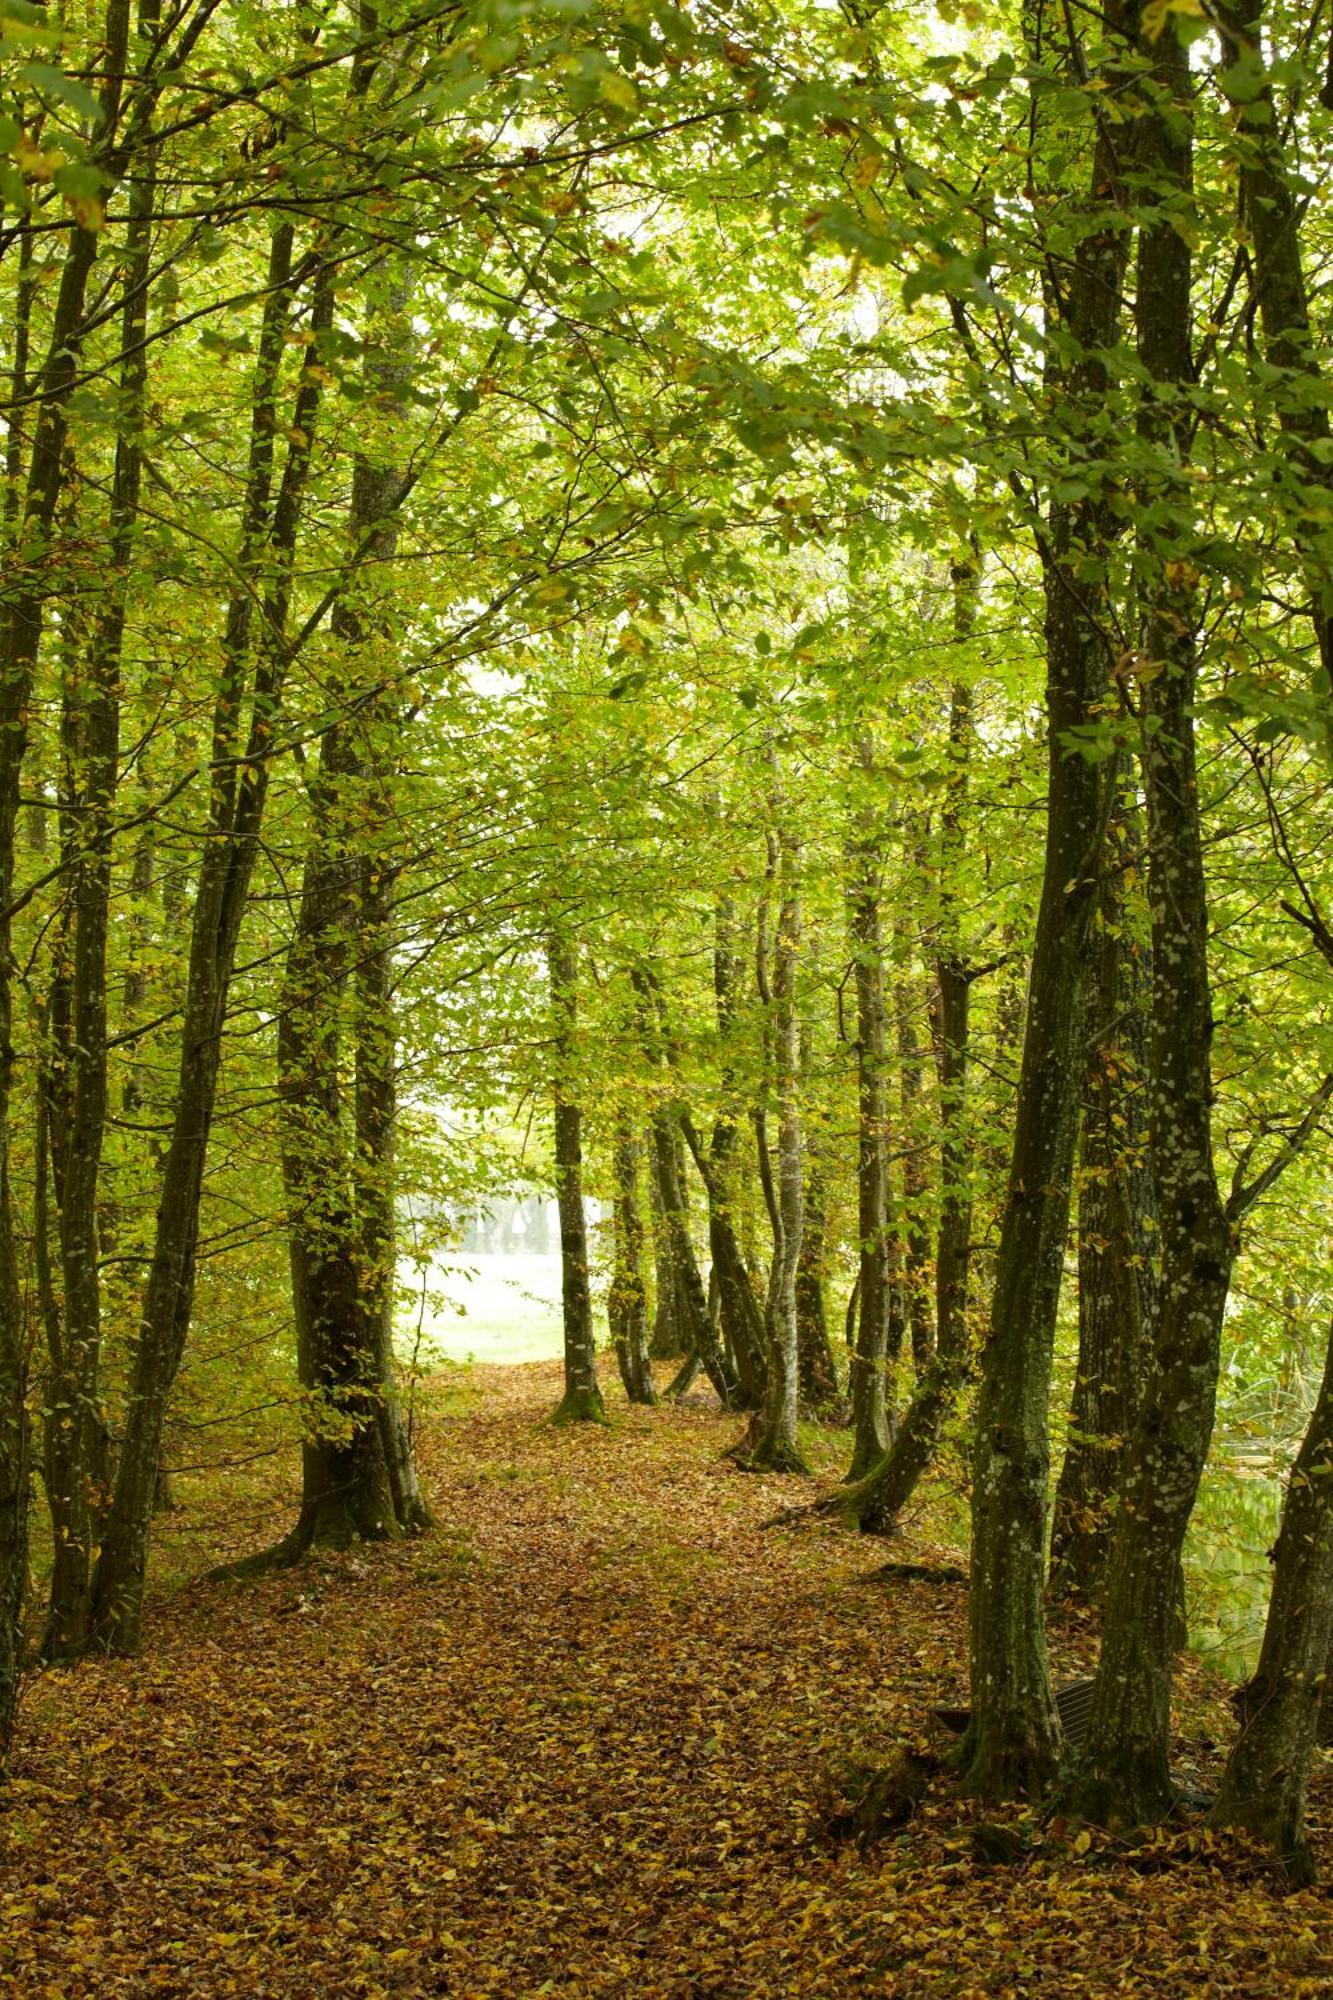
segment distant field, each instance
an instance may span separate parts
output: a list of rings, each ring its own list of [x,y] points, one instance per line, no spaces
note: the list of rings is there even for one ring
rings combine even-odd
[[[520,1363],[558,1357],[562,1351],[559,1254],[474,1252],[438,1260],[428,1273],[421,1360],[428,1365],[431,1356],[457,1363],[470,1360],[490,1364]],[[410,1351],[416,1334],[418,1308],[408,1296],[400,1320],[402,1344]]]

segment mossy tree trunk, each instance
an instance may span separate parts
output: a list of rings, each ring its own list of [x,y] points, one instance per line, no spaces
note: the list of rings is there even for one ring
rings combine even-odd
[[[1222,1325],[1234,1252],[1234,1232],[1218,1188],[1212,1151],[1208,921],[1194,733],[1196,593],[1194,498],[1181,476],[1191,425],[1191,254],[1178,222],[1191,188],[1190,75],[1185,51],[1171,34],[1142,47],[1152,66],[1137,105],[1137,166],[1145,185],[1138,251],[1137,341],[1140,366],[1154,388],[1139,417],[1138,588],[1144,611],[1139,682],[1152,930],[1151,1160],[1160,1204],[1161,1278],[1149,1376],[1128,1451],[1106,1575],[1102,1647],[1082,1756],[1069,1796],[1073,1810],[1107,1825],[1151,1823],[1170,1810],[1169,1737],[1173,1654],[1179,1639],[1176,1586],[1181,1550],[1211,1438]]]
[[[6,588],[0,611],[0,1771],[8,1761],[25,1652],[22,1618],[28,1575],[28,1527],[30,1492],[29,1335],[14,1224],[10,1170],[10,1117],[14,1062],[12,914],[21,777],[29,746],[33,689],[46,618],[47,600],[58,572],[57,515],[68,478],[69,401],[77,381],[88,327],[88,293],[100,243],[94,231],[75,226],[68,233],[55,278],[47,355],[37,367],[29,367],[35,280],[20,278],[13,335],[13,388],[16,401],[35,400],[30,446],[24,468],[24,425],[9,423],[6,456]],[[117,128],[127,77],[131,17],[129,8],[113,0],[106,11],[100,130],[92,157],[110,185],[119,180],[127,159]],[[24,227],[21,254],[28,272],[33,268],[31,233]]]
[[[639,1202],[639,1149],[631,1126],[622,1123],[615,1141],[614,1267],[607,1305],[609,1325],[623,1385],[630,1403],[653,1407],[657,1401],[649,1353],[646,1288],[643,1269],[644,1232]]]
[[[654,1282],[652,1323],[649,1350],[651,1360],[663,1360],[678,1357],[686,1351],[687,1343],[678,1297],[670,1234],[663,1214],[655,1163],[655,1136],[649,1131],[650,1170],[648,1176],[650,1224],[652,1237]]]
[[[222,670],[214,710],[212,793],[191,923],[172,1131],[162,1161],[161,1196],[133,1359],[125,1430],[94,1583],[93,1639],[108,1651],[136,1652],[140,1639],[146,1569],[163,1422],[188,1335],[197,1271],[199,1209],[221,1067],[222,1037],[241,928],[263,825],[272,761],[270,754],[291,659],[286,635],[294,580],[294,560],[323,392],[320,371],[303,370],[295,393],[283,470],[270,514],[275,455],[278,373],[295,283],[292,226],[284,223],[274,235],[254,391],[250,451],[235,592],[226,615]],[[315,278],[308,331],[316,339],[333,324],[333,270],[321,260],[300,267]],[[255,608],[261,628],[252,645]]]
[[[1149,1155],[1147,1112],[1151,1015],[1150,953],[1145,939],[1139,939],[1125,887],[1127,873],[1140,859],[1141,837],[1129,792],[1131,774],[1122,762],[1099,891],[1078,1180],[1078,1354],[1066,1449],[1053,1505],[1050,1584],[1057,1595],[1089,1604],[1099,1602],[1126,1440],[1131,1434],[1147,1363],[1156,1302],[1156,1193]]]
[[[756,1410],[761,1408],[767,1373],[766,1339],[761,1307],[751,1283],[736,1229],[734,1210],[740,1133],[731,1101],[735,1087],[731,1046],[734,1037],[738,967],[735,912],[730,897],[719,898],[715,914],[714,973],[715,1012],[722,1059],[721,1085],[723,1106],[715,1119],[706,1154],[687,1112],[681,1115],[680,1126],[705,1189],[708,1206],[711,1291],[716,1289],[720,1325],[736,1378],[735,1407]]]
[[[1306,566],[1310,614],[1325,679],[1325,700],[1333,689],[1333,567],[1328,554],[1327,517],[1333,474],[1328,448],[1331,433],[1323,349],[1312,325],[1302,235],[1309,199],[1297,162],[1290,157],[1292,125],[1277,103],[1264,56],[1264,0],[1218,0],[1213,17],[1223,31],[1227,59],[1218,72],[1219,87],[1231,96],[1236,118],[1242,211],[1254,250],[1250,281],[1258,307],[1266,366],[1280,371],[1279,382],[1264,385],[1282,430],[1293,445],[1288,462],[1274,477],[1274,499],[1288,519],[1295,545]]]
[[[107,1497],[108,1442],[99,1389],[102,1343],[101,1258],[105,1213],[101,1166],[108,1111],[107,990],[112,874],[112,817],[119,774],[122,655],[143,466],[142,419],[147,372],[146,333],[153,212],[156,198],[155,160],[150,150],[131,190],[126,235],[125,301],[121,317],[120,397],[123,420],[116,442],[107,536],[107,570],[85,649],[67,629],[63,703],[62,843],[71,887],[69,960],[58,978],[67,981],[66,1032],[58,1060],[62,1083],[49,1108],[58,1210],[60,1306],[45,1313],[50,1350],[45,1445],[46,1486],[53,1531],[52,1571],[41,1653],[49,1661],[71,1660],[87,1649],[92,1611],[93,1558]],[[139,13],[151,29],[160,9],[154,0]]]
[[[988,1335],[982,1354],[973,1469],[973,1535],[969,1613],[971,1718],[959,1759],[965,1783],[990,1799],[1045,1792],[1058,1771],[1061,1742],[1051,1686],[1044,1625],[1045,1530],[1049,1460],[1048,1413],[1053,1342],[1070,1208],[1070,1185],[1085,1053],[1087,966],[1107,799],[1106,766],[1083,755],[1077,733],[1097,726],[1113,656],[1105,625],[1104,587],[1089,581],[1089,557],[1106,548],[1113,528],[1115,421],[1108,407],[1108,356],[1117,344],[1125,250],[1119,157],[1108,126],[1096,122],[1090,194],[1079,206],[1077,236],[1059,292],[1052,288],[1047,311],[1062,313],[1068,373],[1051,368],[1052,425],[1075,446],[1086,497],[1052,500],[1041,545],[1045,602],[1048,766],[1046,841],[1006,1200],[1001,1223]],[[1114,6],[1106,23],[1113,35],[1124,26]]]

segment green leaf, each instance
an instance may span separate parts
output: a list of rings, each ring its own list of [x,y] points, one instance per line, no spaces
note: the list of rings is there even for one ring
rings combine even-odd
[[[36,88],[66,104],[94,123],[100,123],[103,115],[99,101],[83,84],[53,66],[37,61],[31,61],[23,65],[21,75]]]
[[[104,177],[96,167],[84,163],[70,162],[57,168],[53,176],[54,187],[61,193],[70,197],[95,198],[101,193],[104,186]]]

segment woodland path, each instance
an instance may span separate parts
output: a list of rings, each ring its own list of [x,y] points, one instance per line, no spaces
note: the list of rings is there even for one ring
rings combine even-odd
[[[156,1601],[145,1657],[46,1676],[27,1697],[13,1793],[0,1817],[0,1991],[17,1995],[462,1996],[660,1996],[683,2000],[822,1995],[1326,1994],[1333,1989],[1333,1897],[1318,1889],[1284,1901],[1259,1873],[1163,1845],[1146,1871],[1060,1850],[1021,1868],[987,1869],[974,1861],[965,1813],[948,1793],[866,1855],[814,1833],[822,1775],[853,1747],[919,1731],[931,1701],[960,1696],[963,1596],[958,1585],[865,1582],[882,1550],[834,1532],[764,1534],[758,1524],[791,1494],[791,1484],[745,1477],[718,1459],[737,1427],[711,1409],[633,1413],[614,1397],[615,1428],[557,1433],[538,1421],[557,1399],[558,1368],[475,1370],[469,1408],[431,1423],[423,1459],[444,1528],[424,1542],[249,1584],[199,1585]],[[1320,1772],[1310,1815],[1325,1877],[1333,1877],[1331,1780]]]

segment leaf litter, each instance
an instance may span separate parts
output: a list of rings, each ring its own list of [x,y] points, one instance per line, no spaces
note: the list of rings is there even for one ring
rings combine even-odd
[[[1269,1871],[1191,1827],[1128,1852],[1084,1830],[1036,1829],[1017,1812],[997,1866],[995,1828],[937,1777],[911,1820],[864,1846],[827,1837],[841,1774],[923,1740],[932,1703],[965,1698],[965,1590],[957,1581],[865,1580],[882,1551],[840,1531],[764,1532],[794,1482],[738,1474],[721,1456],[737,1424],[709,1407],[638,1412],[616,1402],[614,1427],[555,1431],[540,1420],[556,1401],[559,1371],[537,1365],[474,1371],[474,1407],[433,1421],[421,1449],[441,1528],[423,1541],[328,1559],[269,1579],[158,1592],[143,1657],[45,1674],[28,1693],[13,1783],[0,1805],[0,1989],[61,2000],[99,1994],[217,1996],[636,1996],[636,2000],[799,2000],[799,1996],[1326,1995],[1333,1987],[1333,1902],[1322,1887],[1285,1897]],[[1330,1775],[1321,1764],[1311,1793],[1311,1830],[1325,1876],[1333,1875]],[[1189,1687],[1223,1735],[1216,1688]]]

